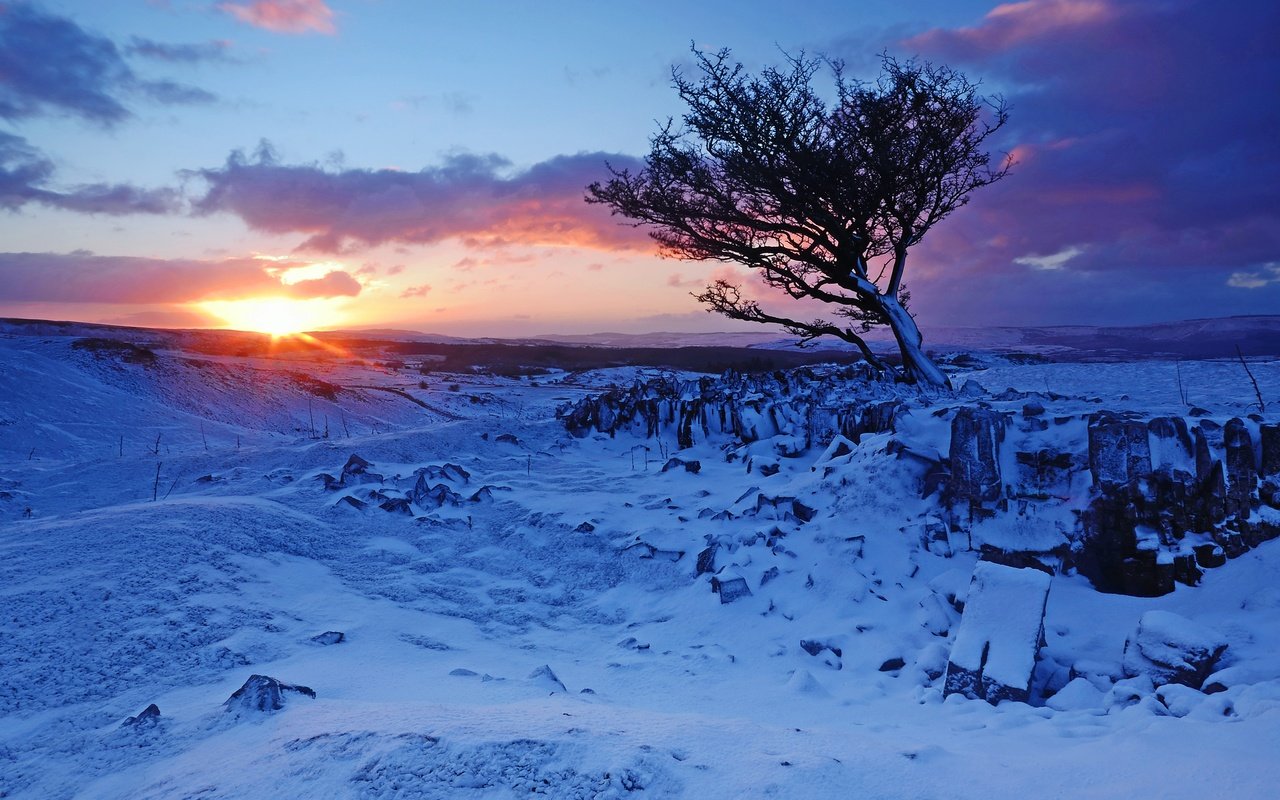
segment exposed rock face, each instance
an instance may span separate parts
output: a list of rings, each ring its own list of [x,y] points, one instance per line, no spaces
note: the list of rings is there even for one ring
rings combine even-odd
[[[1089,466],[1093,474],[1095,487],[1104,488],[1127,486],[1151,472],[1151,457],[1147,425],[1139,421],[1122,420],[1108,414],[1098,414],[1091,418],[1089,426]]]
[[[958,694],[996,704],[1002,700],[1027,701],[1037,656],[1043,641],[1043,618],[1052,577],[1037,569],[1011,567],[989,562],[979,562],[975,567],[967,598],[947,667],[944,694]]]
[[[646,438],[661,434],[674,435],[680,449],[692,446],[696,440],[718,435],[731,436],[748,443],[785,433],[798,436],[807,449],[815,435],[825,440],[838,432],[850,438],[891,429],[899,400],[887,401],[898,389],[877,377],[864,365],[854,365],[820,373],[808,368],[751,375],[728,373],[721,377],[682,382],[659,378],[585,398],[560,410],[558,416],[573,435],[582,437],[594,430],[612,435],[623,432]],[[837,394],[843,399],[852,395],[876,401],[869,403],[837,402]]]
[[[958,410],[953,420],[950,448],[951,474],[948,489],[952,503],[980,504],[998,499],[1002,489],[1002,479],[999,461],[1000,445],[1004,438],[1005,419],[1003,415],[993,410],[975,407],[963,407]]]
[[[905,391],[853,371],[816,368],[749,376],[728,375],[680,383],[660,378],[585,399],[559,412],[568,430],[581,437],[591,431],[649,436],[676,434],[682,446],[718,436],[739,444],[772,438],[775,450],[751,449],[745,459],[748,471],[766,478],[781,471],[780,458],[826,448],[811,467],[826,479],[843,468],[858,447],[884,448],[884,454],[910,463],[924,500],[937,496],[940,507],[923,523],[912,523],[923,548],[940,555],[989,544],[995,528],[1002,563],[1019,564],[1020,553],[1085,574],[1099,590],[1152,597],[1172,591],[1177,582],[1196,585],[1205,570],[1280,535],[1276,514],[1257,512],[1263,504],[1280,510],[1280,425],[1254,417],[1217,423],[1204,410],[1187,415],[1146,418],[1134,412],[1055,415],[1044,403],[1066,399],[1049,393],[1006,392],[992,397],[973,384],[930,409],[917,400],[902,400]],[[763,496],[754,509],[705,513],[717,519],[742,514],[806,521],[815,511],[799,504],[791,509]],[[924,414],[950,421],[950,439],[941,458],[934,442],[913,441],[912,435],[931,426]],[[664,468],[666,472],[691,463],[676,456]],[[868,446],[866,438],[888,432],[893,435]],[[739,448],[729,448],[727,459],[738,459]]]
[[[250,677],[241,688],[235,691],[223,704],[230,712],[271,713],[284,709],[286,693],[297,693],[314,699],[317,693],[305,686],[286,684],[273,677],[255,674]]]
[[[1226,640],[1214,631],[1179,615],[1163,611],[1150,611],[1143,614],[1135,633],[1126,641],[1123,660],[1124,673],[1129,677],[1148,676],[1156,686],[1175,682],[1199,690],[1209,675],[1213,673],[1228,646]]]

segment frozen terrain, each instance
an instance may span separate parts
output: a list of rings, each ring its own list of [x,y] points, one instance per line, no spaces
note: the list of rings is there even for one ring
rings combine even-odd
[[[76,334],[0,334],[0,798],[419,798],[594,797],[785,798],[1274,797],[1280,766],[1280,541],[1266,542],[1160,598],[1101,594],[1081,574],[1056,574],[1049,583],[1039,680],[1059,690],[1045,701],[990,703],[942,693],[960,615],[951,603],[969,587],[977,552],[932,553],[905,531],[929,509],[906,462],[885,457],[888,434],[867,435],[849,455],[771,441],[731,452],[712,437],[679,451],[674,437],[571,436],[555,413],[562,405],[658,370],[617,369],[516,378],[415,372],[342,355],[295,360],[76,346]],[[1220,420],[1256,412],[1253,386],[1237,361],[1016,364],[993,356],[952,380],[1055,395],[1056,410],[1185,411],[1184,399]],[[1151,634],[1225,642],[1223,691],[1211,693],[1124,677],[1125,645],[1143,619]],[[1259,358],[1250,363],[1269,409],[1280,408],[1280,361]],[[289,691],[229,698],[254,674],[315,692]],[[711,574],[696,563],[710,541],[732,542]],[[759,499],[792,497],[814,513],[807,522]],[[672,455],[699,468],[661,469]],[[923,411],[918,436],[936,435]]]

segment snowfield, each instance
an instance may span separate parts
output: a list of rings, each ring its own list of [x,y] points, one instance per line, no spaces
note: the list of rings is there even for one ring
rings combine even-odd
[[[152,364],[72,347],[72,336],[0,335],[0,798],[662,798],[1275,797],[1280,766],[1280,541],[1269,541],[1159,598],[1101,594],[1080,574],[1035,575],[1049,585],[1037,682],[1059,688],[1048,700],[993,704],[942,693],[977,552],[930,553],[909,531],[930,509],[908,460],[885,458],[888,434],[867,435],[852,452],[833,458],[823,442],[779,458],[781,442],[757,441],[727,461],[725,441],[708,438],[680,451],[674,438],[568,434],[557,407],[657,370],[619,369],[521,379],[465,375],[422,375],[334,358],[316,362],[204,356],[161,350]],[[997,358],[952,380],[1066,396],[1049,411],[1108,409],[1185,410],[1178,388],[1215,420],[1248,414],[1255,395],[1236,361],[1021,365]],[[1172,612],[1196,626],[1170,634],[1189,638],[1207,630],[1227,644],[1218,693],[1124,677],[1125,644],[1149,612]],[[256,674],[288,685],[264,709],[230,696]],[[1265,400],[1280,408],[1280,361],[1251,362]],[[945,430],[920,412],[914,433],[946,453]],[[814,512],[807,522],[773,500],[791,497]],[[699,467],[661,469],[671,455]],[[698,568],[710,542],[724,543]]]

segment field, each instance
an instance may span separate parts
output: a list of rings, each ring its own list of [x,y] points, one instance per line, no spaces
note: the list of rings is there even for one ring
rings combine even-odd
[[[832,455],[825,438],[772,429],[752,442],[710,432],[683,449],[669,430],[570,433],[557,410],[638,380],[697,381],[697,369],[798,366],[773,350],[730,350],[672,355],[475,345],[473,350],[371,339],[289,350],[252,337],[240,340],[9,325],[0,346],[0,798],[518,797],[1269,797],[1280,775],[1280,542],[1268,541],[1158,598],[1102,593],[1073,569],[1052,576],[1033,701],[994,704],[943,693],[942,676],[961,616],[954,607],[979,559],[979,547],[925,547],[914,531],[938,511],[911,459],[894,458],[894,441],[945,455],[942,413],[983,402],[999,411],[1042,402],[1046,418],[1108,411],[1250,419],[1274,421],[1280,402],[1280,361],[1267,355],[1240,360],[1051,360],[985,352],[950,359],[957,392],[924,395],[886,384],[853,386],[841,403],[906,402],[894,431],[868,432],[848,454]],[[1163,693],[1122,671],[1125,645],[1145,611],[1172,611],[1224,637],[1223,691]],[[280,680],[280,708],[265,711],[235,692],[254,674]],[[160,716],[124,725],[154,702]]]

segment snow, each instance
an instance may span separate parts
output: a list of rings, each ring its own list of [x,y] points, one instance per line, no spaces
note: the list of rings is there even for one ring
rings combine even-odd
[[[765,439],[728,461],[720,439],[678,451],[673,437],[570,436],[553,417],[556,406],[611,385],[630,385],[640,371],[626,368],[524,381],[473,375],[432,376],[432,387],[345,359],[289,362],[286,369],[337,385],[394,387],[427,405],[378,389],[350,389],[327,401],[261,358],[210,357],[159,348],[155,367],[111,363],[72,349],[63,335],[0,335],[0,797],[20,798],[587,797],[1267,797],[1280,777],[1280,542],[1268,542],[1162,598],[1099,595],[1080,575],[1056,575],[1045,609],[1044,671],[1062,671],[1061,690],[1044,705],[942,699],[945,661],[965,657],[968,620],[999,617],[994,631],[1026,645],[1029,608],[968,583],[969,574],[1004,574],[959,541],[937,553],[919,541],[936,501],[919,495],[922,468],[909,458],[885,457],[892,436],[872,433],[841,455],[821,442],[790,458]],[[1230,640],[1217,694],[1193,694],[1122,676],[1123,645],[1146,613],[1174,612]],[[1008,384],[1083,396],[1045,401],[1047,415],[1094,410],[1090,396],[1149,409],[1177,403],[1170,364],[997,366],[970,376],[996,391]],[[1232,383],[1238,364],[1188,361],[1182,373],[1216,421],[1244,413],[1251,396]],[[315,699],[289,691],[271,715],[229,713],[222,704],[254,674],[314,690]],[[388,514],[367,493],[409,497],[422,469],[461,496],[459,503]],[[921,403],[902,422],[911,440],[947,453],[947,423]],[[338,476],[355,453],[379,476],[327,492],[320,474]],[[723,604],[710,585],[741,578],[751,592]],[[1005,677],[1024,668],[993,646],[986,669]],[[761,498],[794,498],[816,512],[808,523]],[[1268,397],[1280,386],[1280,368],[1253,364]],[[1018,593],[1048,586],[1048,575],[1019,569]],[[714,541],[714,572],[695,576],[694,559]],[[660,469],[670,455],[701,462],[699,473]],[[154,702],[161,712],[154,724],[120,727]],[[346,494],[370,502],[362,511],[337,502]],[[481,486],[493,487],[491,501],[467,500]],[[344,634],[339,644],[312,641],[326,631]]]
[[[975,566],[964,612],[949,658],[953,664],[982,675],[984,679],[1009,687],[1025,689],[1029,684],[1042,631],[1043,614],[1050,588],[1051,576],[1033,568],[1015,568],[988,562],[980,562]]]

